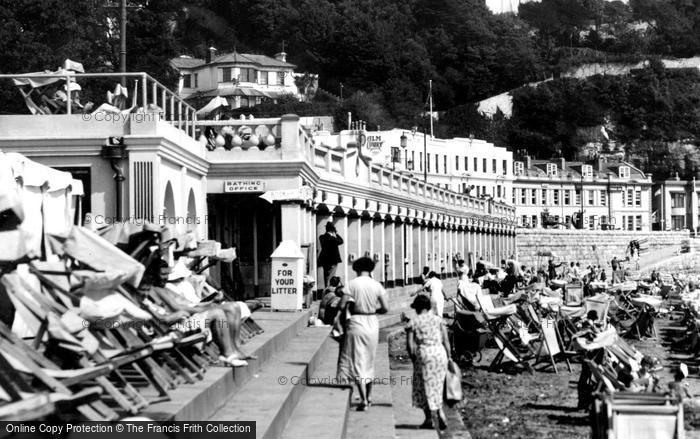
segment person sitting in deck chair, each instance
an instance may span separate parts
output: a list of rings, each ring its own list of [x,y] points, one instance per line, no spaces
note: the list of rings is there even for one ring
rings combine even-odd
[[[212,336],[219,347],[222,354],[219,360],[234,367],[247,366],[246,359],[255,358],[245,354],[240,348],[241,323],[250,316],[250,310],[244,302],[225,302],[217,303],[215,295],[221,292],[215,291],[203,298],[198,297],[194,288],[188,278],[189,272],[180,260],[171,271],[167,264],[161,261],[161,273],[168,278],[164,288],[156,287],[161,298],[173,309],[180,313],[173,328],[182,332],[187,332],[209,328],[213,330]]]

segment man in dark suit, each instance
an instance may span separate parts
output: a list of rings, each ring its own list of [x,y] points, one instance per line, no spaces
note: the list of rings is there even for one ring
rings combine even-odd
[[[343,240],[337,233],[335,226],[330,221],[325,225],[326,233],[322,234],[319,238],[321,250],[318,259],[318,265],[323,268],[324,284],[327,288],[329,281],[335,274],[338,265],[341,261],[339,249],[339,246],[343,244]]]

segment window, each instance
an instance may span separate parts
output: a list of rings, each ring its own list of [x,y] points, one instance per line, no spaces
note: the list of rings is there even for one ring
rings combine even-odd
[[[575,205],[581,205],[581,189],[576,189],[575,192]]]
[[[591,178],[593,174],[592,166],[590,165],[582,165],[582,176],[585,178]]]
[[[430,154],[426,153],[426,160],[425,167],[426,171],[430,172]]]
[[[532,226],[533,228],[537,227],[538,223],[538,219],[537,215],[532,215]]]
[[[607,194],[605,190],[600,190],[600,202],[601,206],[606,206],[607,204]]]
[[[542,204],[546,205],[548,204],[547,193],[547,189],[542,189]]]
[[[627,206],[633,206],[633,203],[634,193],[633,189],[628,189],[627,192]]]
[[[514,188],[512,192],[512,204],[515,205],[516,203],[516,189]]]
[[[595,229],[595,217],[594,215],[590,215],[589,218],[589,229]]]
[[[482,172],[486,173],[487,172],[487,160],[488,159],[484,158],[482,160]]]
[[[626,221],[626,217],[624,214],[622,217],[621,229],[624,230],[625,230]]]
[[[517,162],[514,162],[514,173],[516,176],[521,175],[524,173],[524,163],[519,161],[515,161]]]
[[[468,157],[464,157],[464,171],[468,171]]]
[[[482,186],[482,194],[486,195],[487,194],[487,190],[486,186]]]
[[[280,85],[285,85],[285,72],[277,72],[277,84]]]
[[[559,189],[555,189],[554,191],[553,189],[553,201],[554,205],[559,205],[560,203],[560,191]]]
[[[478,172],[478,162],[477,158],[474,158],[473,160],[473,164],[474,172]]]
[[[257,82],[257,71],[251,68],[241,68],[240,71],[239,78],[239,82],[246,82],[253,83]]]
[[[444,172],[446,175],[448,171],[447,160],[447,155],[444,155],[443,158],[443,166]]]
[[[672,215],[671,217],[672,225],[672,229],[675,230],[681,230],[685,228],[685,216],[683,215]]]
[[[500,198],[501,198],[501,195],[502,189],[501,185],[497,185],[497,197]]]
[[[570,215],[566,215],[565,218],[565,224],[570,224],[571,222],[571,217]]]
[[[642,217],[641,215],[637,215],[635,218],[635,230],[640,231],[642,230]]]
[[[260,71],[259,74],[259,84],[263,85],[267,85],[268,83],[268,72],[266,71]]]
[[[526,215],[522,215],[522,226],[525,227],[528,225],[528,216]]]
[[[415,162],[415,151],[411,151],[411,159],[408,165],[409,170],[414,170]]]
[[[527,189],[523,189],[525,188],[521,189],[521,204],[524,205],[526,204]]]
[[[546,171],[548,176],[557,176],[557,165],[552,163],[548,163],[546,166]]]
[[[184,74],[186,75],[183,75],[183,88],[191,88],[191,81],[192,75],[188,74]]]
[[[628,215],[630,216],[627,216],[627,230],[632,231],[630,230],[634,230],[634,218],[632,215]]]
[[[223,68],[219,69],[220,75],[220,81],[218,82],[231,82],[232,78],[232,68],[228,67]]]
[[[564,204],[566,205],[570,205],[571,203],[571,199],[570,190],[564,190]]]
[[[685,208],[685,194],[683,193],[672,193],[671,196],[672,208]]]
[[[536,205],[537,203],[537,191],[536,189],[532,189],[531,192],[531,204]]]
[[[462,183],[462,193],[467,193],[467,185],[466,183]]]
[[[459,156],[456,156],[455,159],[455,170],[458,171],[459,171]]]
[[[497,161],[496,159],[492,159],[492,171],[493,173],[497,173]]]
[[[507,175],[507,160],[503,160],[502,162],[502,166],[503,174],[506,175]]]
[[[637,206],[641,206],[641,198],[642,200],[641,194],[642,194],[641,190],[637,190],[636,192],[635,190],[635,205]]]
[[[588,193],[588,205],[594,205],[595,203],[594,199],[595,191],[591,190],[589,190]]]
[[[434,157],[435,169],[435,173],[439,173],[439,158],[438,154],[435,154]]]
[[[628,179],[630,178],[630,167],[628,166],[620,166],[619,171],[619,178]]]

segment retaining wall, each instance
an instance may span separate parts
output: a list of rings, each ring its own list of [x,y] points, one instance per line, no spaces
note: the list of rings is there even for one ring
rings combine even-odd
[[[689,238],[689,232],[662,232],[604,231],[540,229],[518,229],[516,233],[516,241],[517,259],[523,264],[530,266],[538,263],[537,252],[550,250],[555,253],[557,261],[579,261],[583,269],[590,264],[598,264],[606,266],[613,257],[624,258],[626,248],[631,240],[638,240],[647,239],[647,243],[643,246],[649,248],[649,252],[642,255],[640,262],[641,266],[659,262],[676,255],[680,249],[682,241]],[[548,259],[542,256],[539,260],[540,264],[546,264]]]

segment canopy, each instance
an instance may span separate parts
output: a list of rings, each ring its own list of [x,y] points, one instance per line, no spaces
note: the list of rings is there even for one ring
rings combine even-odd
[[[14,78],[13,81],[15,86],[20,86],[29,85],[33,88],[41,87],[65,80],[66,77],[56,77],[34,78],[24,77]],[[84,69],[82,64],[78,62],[67,59],[64,62],[62,67],[60,67],[55,71],[46,70],[42,72],[36,72],[30,73],[27,75],[56,74],[63,74],[65,75],[76,72],[80,73],[84,73]],[[74,90],[73,85],[70,90]]]
[[[203,115],[214,111],[224,106],[228,106],[228,101],[224,98],[220,96],[216,96],[210,100],[207,104],[196,112],[197,115]]]

